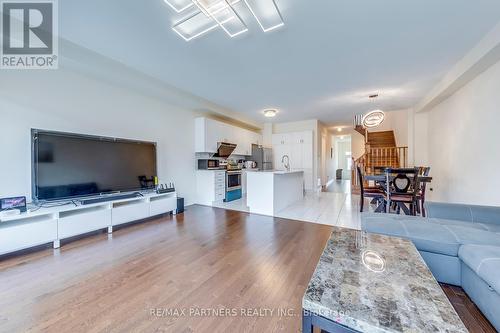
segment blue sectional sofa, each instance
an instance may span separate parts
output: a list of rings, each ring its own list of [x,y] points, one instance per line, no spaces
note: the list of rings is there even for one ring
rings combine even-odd
[[[461,286],[498,331],[500,331],[500,207],[493,207],[429,202],[425,204],[428,218],[389,214],[362,213],[362,230],[369,232],[401,237],[409,239],[413,242],[437,280],[441,282]]]

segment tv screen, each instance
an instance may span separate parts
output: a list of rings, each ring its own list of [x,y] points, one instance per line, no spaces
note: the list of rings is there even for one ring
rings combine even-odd
[[[154,188],[154,178],[157,174],[156,163],[156,143],[143,142],[120,139],[36,130],[32,130],[32,148],[33,200],[38,201],[57,200],[117,192],[125,192]]]

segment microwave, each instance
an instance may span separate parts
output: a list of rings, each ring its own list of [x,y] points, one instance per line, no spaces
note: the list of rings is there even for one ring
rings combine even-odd
[[[199,159],[198,162],[198,169],[200,170],[204,170],[221,169],[220,165],[219,160],[215,159]]]

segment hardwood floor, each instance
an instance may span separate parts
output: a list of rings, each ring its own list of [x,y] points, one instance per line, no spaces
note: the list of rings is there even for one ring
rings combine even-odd
[[[107,234],[100,234],[64,245],[58,252],[49,249],[0,261],[0,332],[42,331],[53,332],[294,332],[300,331],[301,298],[331,231],[331,227],[198,206],[192,206],[182,215],[163,218],[116,231],[109,240]],[[229,313],[202,313],[200,309],[219,309],[226,308]],[[179,313],[166,313],[170,310],[178,309]],[[278,309],[291,312],[277,314]]]
[[[493,333],[497,332],[476,306],[467,295],[462,288],[455,286],[440,284],[443,290],[467,328],[472,333]]]
[[[59,250],[47,249],[9,258],[0,258],[0,332],[256,332],[299,332],[301,323],[300,313],[302,296],[331,231],[330,226],[263,216],[200,206],[190,206],[184,214],[164,217],[118,230],[111,236],[101,233],[66,244]],[[443,285],[443,289],[470,332],[496,332],[460,288]],[[355,218],[347,209],[343,218]]]

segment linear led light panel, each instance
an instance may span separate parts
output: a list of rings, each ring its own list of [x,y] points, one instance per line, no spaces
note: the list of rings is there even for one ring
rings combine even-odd
[[[267,32],[277,28],[283,26],[284,24],[281,14],[274,0],[244,0],[244,2],[259,24],[264,32]]]
[[[198,12],[190,16],[175,24],[172,28],[175,32],[181,36],[185,41],[189,41],[206,33],[220,26],[211,17],[207,17],[203,12]]]
[[[244,23],[229,3],[228,1],[224,0],[192,0],[200,9],[204,13],[208,16],[212,18],[230,37],[234,37],[249,30]]]
[[[178,13],[180,13],[187,9],[192,7],[195,4],[190,0],[164,0],[164,2],[168,5],[175,11]]]

